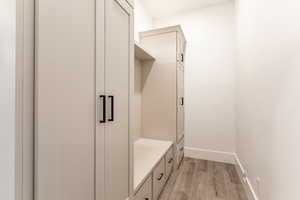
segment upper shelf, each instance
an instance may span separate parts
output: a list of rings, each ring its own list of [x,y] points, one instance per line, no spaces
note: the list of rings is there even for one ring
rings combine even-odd
[[[143,61],[150,60],[155,60],[155,58],[151,55],[144,49],[139,45],[140,44],[135,43],[135,57]]]

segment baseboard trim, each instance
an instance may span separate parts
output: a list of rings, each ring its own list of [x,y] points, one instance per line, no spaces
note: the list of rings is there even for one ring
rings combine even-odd
[[[233,153],[227,152],[217,151],[206,149],[193,148],[189,147],[185,147],[185,156],[188,157],[199,159],[202,159],[212,161],[227,163],[233,164],[237,163],[235,161],[235,154]]]
[[[240,179],[246,192],[247,196],[249,200],[260,200],[255,192],[250,180],[249,179],[249,178],[244,176],[245,173],[246,175],[244,168],[239,159],[236,153],[235,156],[235,160],[236,164],[235,166],[238,173]]]

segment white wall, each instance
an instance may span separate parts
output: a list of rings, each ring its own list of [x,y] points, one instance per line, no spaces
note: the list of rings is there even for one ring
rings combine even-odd
[[[293,0],[278,1],[264,0],[239,0],[239,4],[238,8],[239,14],[239,53],[238,80],[238,123],[237,152],[240,159],[245,168],[248,172],[251,182],[256,192],[260,197],[261,200],[294,200],[299,199],[300,161],[299,157],[300,147],[299,143],[300,139],[300,25],[299,21],[300,17],[300,2]],[[255,183],[258,176],[261,180],[260,187]]]
[[[154,26],[157,27],[181,24],[187,40],[186,67],[185,75],[186,117],[186,133],[185,142],[187,148],[205,149],[204,151],[195,153],[201,157],[206,156],[206,150],[220,151],[225,152],[235,152],[235,138],[236,134],[235,113],[235,78],[236,56],[236,36],[235,9],[233,1],[205,8],[184,14],[165,19],[154,20]],[[214,153],[207,156],[213,159]]]
[[[141,0],[135,0],[135,4],[134,15],[135,13],[134,20],[134,26],[135,24],[134,31],[134,37],[136,41],[139,41],[139,32],[147,30],[151,28],[152,26],[152,18],[144,8],[143,3],[139,1]]]
[[[142,64],[143,64],[139,59],[135,58],[134,75],[134,94],[133,99],[134,107],[134,112],[132,113],[134,121],[133,123],[134,131],[134,140],[138,140],[141,136],[142,130],[142,92],[143,88],[142,79]]]
[[[0,69],[0,178],[0,199],[11,200],[15,200],[15,159],[14,161],[15,155],[15,107],[15,13],[15,0],[1,0],[0,3]]]

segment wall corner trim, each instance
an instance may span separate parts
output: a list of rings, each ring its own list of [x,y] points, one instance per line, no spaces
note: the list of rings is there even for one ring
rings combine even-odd
[[[235,153],[228,152],[218,151],[207,149],[202,149],[189,147],[185,147],[185,155],[188,157],[199,159],[202,159],[212,161],[227,163],[233,164],[237,163],[235,161]]]
[[[260,200],[255,192],[250,180],[248,177],[243,177],[243,174],[245,174],[245,169],[241,163],[239,159],[237,154],[234,154],[235,160],[235,166],[238,173],[240,179],[242,183],[246,193],[249,200]]]

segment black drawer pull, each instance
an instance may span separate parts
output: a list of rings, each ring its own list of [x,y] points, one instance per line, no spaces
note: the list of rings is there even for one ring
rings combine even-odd
[[[173,158],[171,158],[168,162],[168,164],[172,163],[173,162]]]
[[[145,200],[149,200],[149,198],[144,198]]]
[[[163,178],[164,174],[165,173],[161,173],[160,175],[161,176],[156,179],[159,181]]]
[[[101,123],[105,123],[106,121],[106,97],[107,96],[103,95],[98,96],[100,97],[100,102],[102,99],[102,120],[98,121]]]
[[[109,119],[107,120],[112,122],[113,120],[114,122],[114,96],[109,95],[108,98],[111,99],[111,118]]]
[[[182,105],[183,107],[184,103],[184,97],[181,97],[181,101],[180,105]]]
[[[182,147],[178,150],[183,151],[184,149],[184,147]]]

